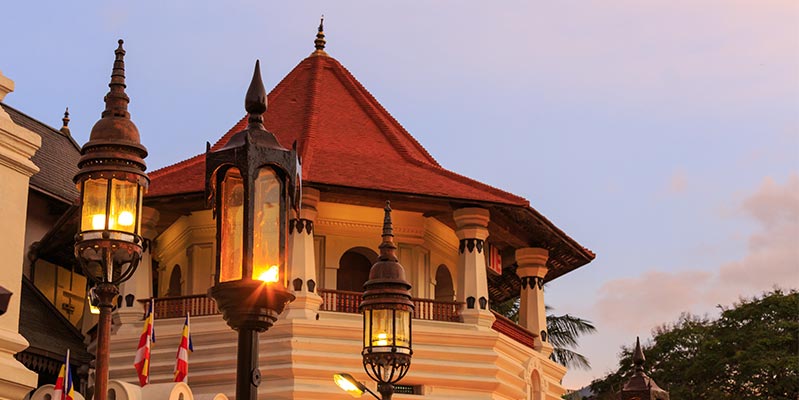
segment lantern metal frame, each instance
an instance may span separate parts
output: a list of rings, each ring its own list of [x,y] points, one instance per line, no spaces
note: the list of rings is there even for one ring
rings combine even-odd
[[[143,250],[143,242],[140,231],[143,196],[149,186],[149,178],[145,175],[147,150],[141,144],[138,130],[131,120],[127,107],[130,100],[126,92],[123,40],[119,39],[108,92],[105,98],[105,109],[91,131],[90,140],[81,148],[81,157],[78,163],[79,170],[74,179],[80,194],[79,204],[81,212],[81,220],[75,240],[75,256],[87,277],[94,285],[90,290],[99,308],[98,335],[97,339],[95,395],[97,400],[105,400],[107,396],[111,318],[111,311],[119,291],[118,285],[131,278],[140,262]],[[116,181],[123,182],[136,190],[135,210],[126,226],[132,225],[132,229],[114,229],[109,222],[118,217],[111,213],[121,204],[115,202],[114,191]],[[87,200],[102,202],[101,198],[88,198],[95,195],[104,195],[102,230],[94,226],[93,219],[101,214],[89,215],[90,226],[85,230],[88,211]],[[86,182],[102,179],[105,186],[105,194],[86,189]]]
[[[206,151],[206,196],[217,221],[215,285],[207,292],[215,301],[225,320],[230,327],[238,331],[238,348],[236,398],[242,400],[254,400],[261,380],[258,365],[258,333],[266,331],[273,325],[288,303],[296,298],[288,288],[287,266],[288,223],[290,207],[297,209],[301,187],[301,171],[296,149],[288,150],[281,146],[276,137],[263,126],[263,114],[266,110],[266,95],[260,72],[260,65],[257,60],[252,80],[245,99],[245,108],[248,113],[248,126],[243,130],[234,134],[224,146],[213,151],[208,143]],[[279,278],[277,282],[266,282],[253,278],[256,181],[259,171],[263,168],[271,168],[280,184],[278,236],[279,240]],[[241,274],[238,280],[221,281],[224,246],[223,241],[224,196],[217,192],[224,188],[227,171],[237,169],[243,183],[241,245]]]
[[[362,355],[364,369],[371,379],[376,381],[383,400],[390,400],[394,390],[393,385],[402,379],[407,373],[410,367],[412,355],[412,324],[414,305],[411,299],[411,286],[405,278],[405,272],[396,255],[397,247],[393,240],[393,229],[390,204],[387,200],[385,209],[380,256],[370,270],[369,279],[364,285],[365,290],[359,308],[363,316],[363,346]],[[390,311],[392,332],[390,338],[386,332],[385,344],[375,344],[373,332],[375,328],[374,319],[375,311]],[[407,346],[398,343],[398,312],[406,313],[407,318],[400,322],[407,322]]]

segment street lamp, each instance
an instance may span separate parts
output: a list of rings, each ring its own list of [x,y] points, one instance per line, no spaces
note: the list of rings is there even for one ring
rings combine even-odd
[[[359,398],[364,394],[362,393],[368,393],[378,400],[380,399],[376,394],[369,389],[362,383],[358,381],[353,377],[349,374],[345,373],[338,373],[334,375],[334,382],[343,390],[352,396],[352,397]]]
[[[148,152],[141,144],[138,130],[130,118],[127,107],[130,100],[126,93],[123,40],[119,40],[108,93],[104,100],[106,106],[99,121],[92,128],[89,141],[82,147],[78,165],[79,171],[74,179],[80,194],[81,218],[75,244],[75,255],[86,275],[95,285],[92,290],[99,308],[95,393],[98,400],[105,400],[107,396],[109,353],[109,341],[113,301],[119,292],[118,285],[131,277],[135,271],[142,254],[142,240],[140,229],[142,198],[150,181],[144,172],[146,167],[144,160]]]
[[[249,115],[247,128],[233,135],[224,147],[211,152],[210,143],[206,152],[206,192],[217,222],[216,239],[217,243],[215,285],[209,289],[209,296],[213,298],[228,325],[238,332],[238,356],[236,390],[236,400],[255,400],[261,378],[258,366],[258,333],[269,329],[287,304],[295,298],[288,289],[287,262],[287,230],[289,206],[296,208],[300,195],[300,169],[296,151],[283,148],[272,133],[264,128],[262,115],[266,110],[266,93],[261,78],[259,62],[256,63],[253,77],[245,98],[245,108]]]
[[[411,323],[414,307],[410,293],[411,285],[406,281],[404,269],[398,261],[396,253],[397,248],[393,240],[393,232],[390,203],[386,201],[385,213],[379,259],[371,268],[368,281],[364,285],[365,289],[360,307],[363,317],[363,348],[362,353],[364,369],[370,377],[378,383],[378,388],[383,400],[390,400],[394,390],[393,385],[404,377],[409,370],[412,354],[412,344]]]

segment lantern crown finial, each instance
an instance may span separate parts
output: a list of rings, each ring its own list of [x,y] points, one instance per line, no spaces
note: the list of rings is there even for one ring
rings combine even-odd
[[[397,261],[398,259],[396,255],[397,248],[394,242],[393,225],[391,215],[392,210],[390,206],[390,201],[386,201],[386,204],[384,208],[384,217],[382,235],[382,242],[379,247],[380,251],[380,260],[385,261]]]
[[[245,109],[248,113],[248,118],[249,128],[264,129],[263,124],[263,114],[267,109],[267,97],[260,70],[260,63],[258,59],[256,62],[251,82],[245,97]]]
[[[115,51],[115,57],[109,87],[109,91],[104,98],[105,108],[100,118],[92,128],[89,141],[84,145],[81,151],[82,156],[78,165],[81,170],[76,178],[95,171],[106,171],[110,170],[130,172],[145,178],[143,172],[147,169],[144,159],[147,155],[147,150],[141,143],[138,129],[131,120],[128,110],[129,98],[125,91],[126,87],[126,82],[124,58],[126,52],[123,46],[124,42],[121,38]]]

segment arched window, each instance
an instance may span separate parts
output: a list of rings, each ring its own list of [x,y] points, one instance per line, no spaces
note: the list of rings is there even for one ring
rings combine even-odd
[[[338,272],[336,289],[344,291],[362,292],[364,283],[368,280],[369,272],[373,263],[377,260],[378,255],[371,249],[364,247],[355,247],[345,252],[340,259]]]
[[[452,277],[448,268],[442,264],[437,268],[435,276],[435,301],[453,301],[455,294]]]
[[[180,265],[176,264],[173,268],[170,277],[169,283],[168,290],[166,294],[167,297],[174,297],[182,295],[182,274]]]
[[[541,381],[540,376],[537,370],[533,370],[531,377],[531,395],[530,399],[535,400],[541,400],[543,397],[541,389]]]

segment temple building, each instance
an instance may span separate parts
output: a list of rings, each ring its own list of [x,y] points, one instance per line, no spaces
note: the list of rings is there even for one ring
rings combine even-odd
[[[543,285],[592,261],[595,256],[534,209],[526,199],[444,169],[328,50],[321,25],[311,54],[286,75],[269,94],[264,124],[286,149],[296,146],[302,165],[301,209],[290,222],[288,278],[296,298],[270,330],[260,336],[261,399],[349,399],[333,382],[333,373],[346,372],[369,384],[361,359],[363,325],[357,309],[368,273],[378,254],[385,201],[391,201],[395,242],[415,299],[412,366],[394,396],[399,399],[559,399],[565,391],[561,384],[566,368],[549,359],[553,349],[547,337]],[[137,383],[133,362],[141,332],[144,304],[154,298],[156,336],[151,367],[151,383],[172,382],[176,351],[186,313],[191,314],[194,351],[190,354],[189,385],[194,396],[233,395],[236,367],[236,334],[225,324],[208,292],[215,279],[216,224],[206,201],[205,154],[201,154],[149,173],[151,184],[146,196],[142,232],[146,240],[144,257],[133,277],[122,285],[113,317],[110,379]],[[75,265],[69,254],[57,253],[72,244],[77,218],[71,207],[38,244],[36,255],[50,265]],[[519,296],[521,302],[518,324],[492,311],[491,306]],[[209,148],[218,150],[247,125],[246,117],[239,120]],[[86,336],[91,350],[92,315],[84,310],[78,327]],[[160,132],[141,132],[143,144]]]

